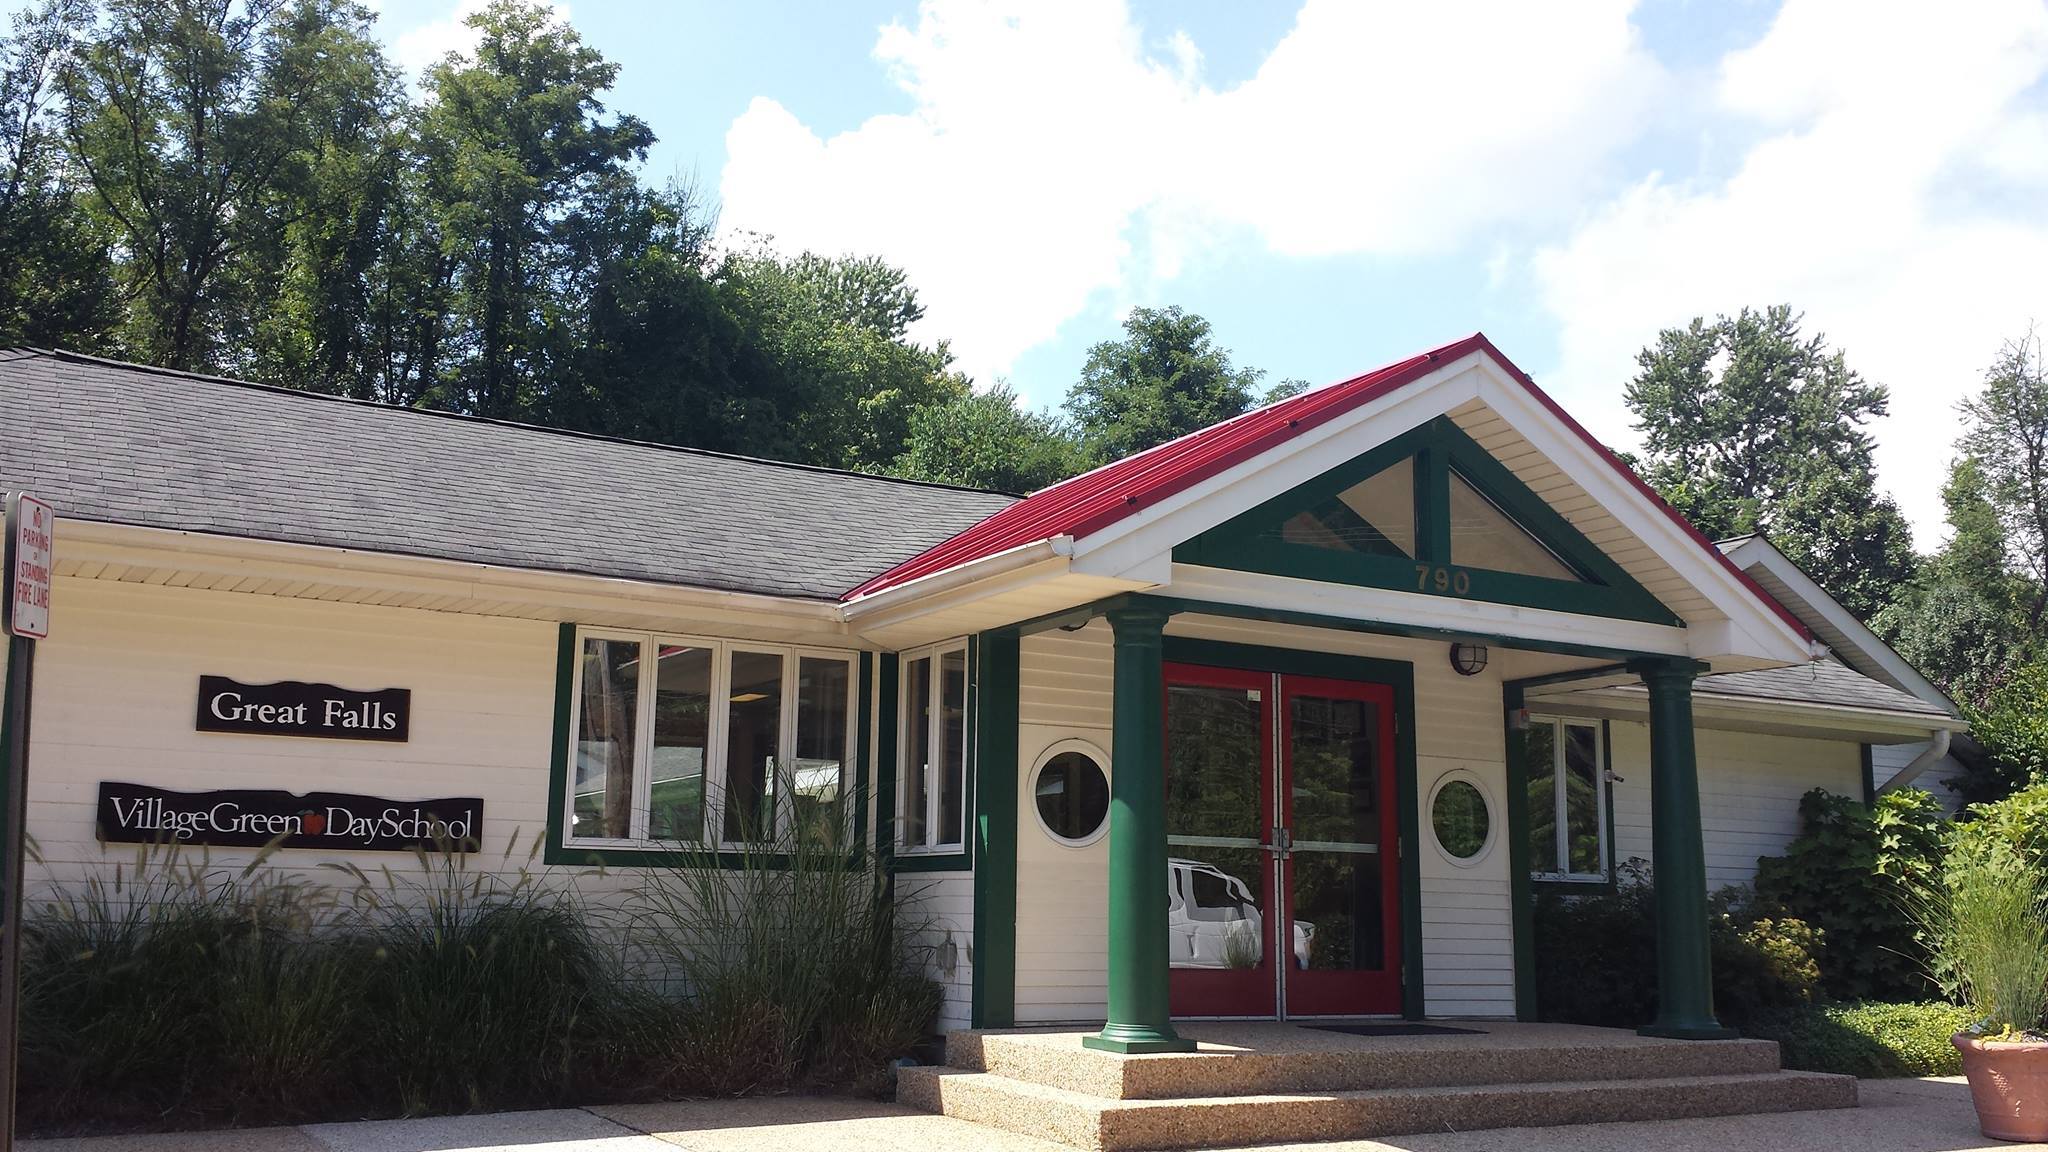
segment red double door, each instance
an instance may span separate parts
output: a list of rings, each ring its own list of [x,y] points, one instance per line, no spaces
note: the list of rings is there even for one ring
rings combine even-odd
[[[1166,721],[1170,982],[1172,1012],[1183,1017],[1280,1017],[1394,1014],[1401,1008],[1392,689],[1385,685],[1169,663]]]

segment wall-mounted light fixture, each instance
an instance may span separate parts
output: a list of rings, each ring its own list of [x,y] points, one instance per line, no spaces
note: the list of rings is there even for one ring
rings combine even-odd
[[[1450,662],[1455,671],[1464,676],[1475,675],[1486,668],[1488,661],[1488,649],[1484,644],[1454,643],[1450,647]]]

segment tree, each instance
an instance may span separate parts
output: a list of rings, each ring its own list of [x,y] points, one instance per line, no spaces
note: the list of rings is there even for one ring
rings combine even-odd
[[[1241,414],[1254,406],[1254,389],[1264,372],[1233,366],[1229,352],[1215,344],[1209,322],[1174,305],[1162,309],[1134,308],[1123,323],[1125,339],[1098,343],[1090,351],[1080,379],[1065,402],[1091,464],[1106,463]]]
[[[1864,381],[1821,336],[1802,337],[1799,317],[1783,305],[1663,331],[1655,345],[1638,353],[1639,372],[1624,394],[1644,439],[1647,480],[1700,528],[1715,538],[1760,531],[1859,618],[1868,620],[1888,604],[1913,573],[1910,528],[1895,503],[1876,489],[1873,442],[1863,425],[1887,412],[1887,389]]]
[[[2030,642],[2022,603],[2033,598],[2025,582],[2013,575],[2004,526],[1987,495],[1983,469],[1967,456],[1954,460],[1943,494],[1950,536],[1942,552],[1921,562],[1918,579],[1870,623],[1906,660],[1959,702],[1980,705],[2029,654]]]
[[[1082,471],[1080,448],[1056,416],[1021,409],[1007,383],[1000,382],[990,391],[965,395],[944,404],[925,406],[911,415],[907,446],[892,471],[907,478],[979,487],[1022,494],[1041,489]]]
[[[351,88],[373,72],[340,59],[375,55],[367,9],[339,0],[109,0],[105,23],[80,29],[82,40],[61,71],[67,140],[118,243],[129,306],[123,338],[132,356],[172,367],[233,371],[267,301],[259,272],[275,272],[282,230],[305,202],[300,191],[309,157],[342,111],[378,95]]]
[[[105,348],[119,314],[109,239],[80,198],[52,109],[57,99],[57,76],[70,51],[72,30],[84,19],[83,0],[47,0],[38,7],[15,14],[11,35],[0,42],[0,345],[58,346],[94,350]]]
[[[447,316],[419,341],[428,401],[488,417],[531,418],[551,405],[550,391],[568,365],[585,273],[565,258],[575,233],[610,205],[627,198],[636,181],[629,166],[643,159],[655,136],[640,119],[623,113],[606,120],[603,100],[619,70],[543,6],[512,0],[498,0],[466,20],[481,36],[472,59],[452,53],[427,71],[427,104],[418,117],[427,236],[441,258],[430,273],[446,290]]]
[[[1983,390],[1959,405],[1966,424],[1960,447],[1965,461],[1982,477],[1978,521],[1971,526],[1975,553],[1967,562],[1987,574],[2016,575],[2026,582],[2024,613],[2026,632],[2031,637],[2040,634],[2048,601],[2048,377],[2044,377],[2041,343],[2033,332],[2006,345],[1986,374]]]

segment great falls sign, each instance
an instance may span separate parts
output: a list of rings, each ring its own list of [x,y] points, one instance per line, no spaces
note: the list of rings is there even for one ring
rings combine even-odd
[[[301,795],[281,790],[224,790],[189,793],[130,783],[102,782],[99,786],[97,818],[99,837],[103,842],[258,847],[279,841],[281,847],[355,851],[476,851],[480,845],[483,802],[479,797],[397,800],[352,794],[312,792]]]
[[[258,685],[245,684],[224,676],[201,675],[195,725],[198,731],[374,741],[403,742],[409,739],[410,689],[400,688],[361,692],[328,684],[287,681]]]

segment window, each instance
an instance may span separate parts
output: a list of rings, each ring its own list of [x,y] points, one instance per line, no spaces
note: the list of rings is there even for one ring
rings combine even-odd
[[[1042,827],[1054,839],[1071,847],[1092,843],[1105,828],[1110,799],[1109,786],[1100,751],[1079,740],[1068,740],[1054,746],[1041,760],[1032,781],[1035,806]]]
[[[910,653],[902,658],[898,791],[899,848],[905,852],[959,850],[964,843],[967,694],[967,660],[964,643]]]
[[[1582,581],[1580,575],[1556,556],[1546,545],[1502,510],[1454,469],[1450,474],[1449,495],[1451,564],[1461,566],[1574,582]]]
[[[1414,459],[1403,459],[1313,507],[1297,513],[1280,526],[1280,539],[1287,543],[1305,545],[1331,551],[1356,552],[1411,558],[1415,555]]]
[[[787,831],[845,834],[854,701],[850,654],[642,634],[589,631],[579,634],[571,730],[575,733],[566,841],[631,846],[715,838],[724,843],[773,840]]]
[[[1492,823],[1489,805],[1476,779],[1466,774],[1454,772],[1438,783],[1429,805],[1432,829],[1438,845],[1447,858],[1457,864],[1472,864],[1482,856],[1492,839]]]
[[[1609,862],[1603,731],[1599,722],[1534,717],[1526,730],[1525,749],[1530,804],[1531,870],[1538,878],[1574,881],[1605,881]]]

